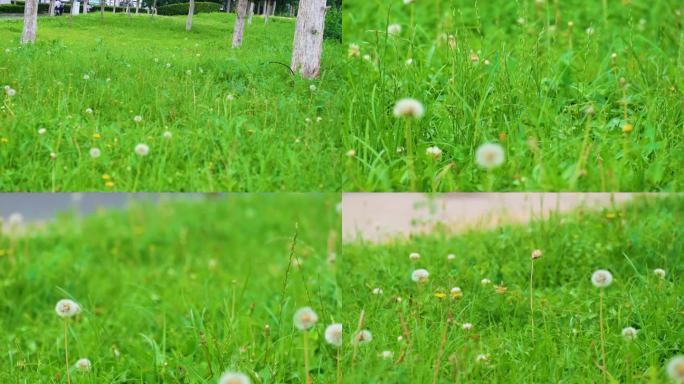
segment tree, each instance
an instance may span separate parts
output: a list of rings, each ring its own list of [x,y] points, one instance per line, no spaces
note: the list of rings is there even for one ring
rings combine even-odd
[[[55,14],[55,0],[50,0],[49,15],[50,16],[54,16]]]
[[[240,47],[242,44],[246,13],[247,15],[248,0],[238,0],[236,12],[236,19],[232,39],[232,47],[235,48]]]
[[[269,0],[265,0],[264,7],[263,15],[264,19],[264,23],[267,24],[269,20],[269,17],[271,13],[270,11],[271,1]]]
[[[88,8],[89,0],[84,0],[83,3],[83,13],[86,14],[88,13]]]
[[[26,0],[24,8],[24,18],[23,29],[21,39],[21,44],[35,43],[37,24],[38,0]]]
[[[139,11],[140,5],[142,1],[143,0],[136,0],[136,12],[134,13],[139,14]]]
[[[189,7],[189,9],[186,24],[186,31],[190,31],[192,27],[192,22],[195,6],[195,2],[194,0],[190,0]]]
[[[104,16],[105,2],[104,0],[100,0],[100,10],[101,18],[105,17]]]
[[[326,8],[326,0],[301,0],[299,4],[299,11],[297,17],[291,66],[291,70],[296,73],[299,72],[304,77],[310,79],[317,78],[320,74],[320,64],[324,32],[324,27]]]
[[[253,1],[250,1],[249,5],[249,9],[248,24],[251,25],[252,23],[252,18],[254,14],[254,10],[255,4]]]

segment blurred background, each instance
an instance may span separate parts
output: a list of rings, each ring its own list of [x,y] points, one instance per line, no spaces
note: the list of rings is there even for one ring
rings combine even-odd
[[[0,197],[0,216],[3,220],[3,225],[7,225],[10,218],[19,219],[24,222],[38,224],[53,219],[58,213],[73,209],[78,214],[85,214],[94,212],[101,209],[125,209],[131,201],[157,201],[165,199],[202,199],[212,195],[197,193],[2,193]]]
[[[565,212],[581,206],[593,209],[599,209],[621,204],[632,199],[636,196],[655,196],[659,194],[607,193],[456,193],[440,194],[431,196],[419,193],[344,193],[342,203],[342,234],[344,243],[360,240],[375,242],[385,242],[397,237],[405,237],[413,234],[429,232],[439,225],[455,232],[463,231],[472,228],[491,228],[505,223],[526,222],[534,218],[548,217],[552,211]]]

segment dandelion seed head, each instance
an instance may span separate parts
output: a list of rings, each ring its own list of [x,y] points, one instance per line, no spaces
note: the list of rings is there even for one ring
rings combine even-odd
[[[431,146],[426,149],[426,155],[429,157],[435,158],[436,159],[442,156],[442,151],[439,147],[435,146]]]
[[[58,301],[55,308],[57,315],[63,318],[72,317],[80,312],[80,306],[75,302],[71,300],[67,299],[63,299]]]
[[[316,85],[312,84],[309,86],[309,90],[312,92],[315,92],[317,89]]]
[[[22,214],[17,212],[13,212],[15,213],[10,214],[8,218],[8,226],[11,227],[15,227],[19,226],[23,224],[24,218]]]
[[[658,278],[663,279],[664,279],[666,275],[666,271],[665,270],[660,268],[657,268],[653,270],[653,272]]]
[[[404,98],[397,101],[394,107],[393,112],[394,116],[398,118],[405,117],[410,117],[418,119],[424,116],[424,108],[423,104],[419,101],[415,99],[409,98]]]
[[[95,147],[96,148],[91,148],[89,151],[91,158],[98,158],[101,156],[101,152],[100,149]]]
[[[598,270],[593,273],[591,277],[591,281],[593,285],[599,288],[603,288],[608,286],[612,283],[613,277],[609,271],[605,270]]]
[[[474,328],[472,323],[465,322],[467,323],[463,323],[462,328],[464,330],[468,331]]]
[[[139,115],[135,115],[133,119],[135,123],[139,123],[142,122],[143,117]]]
[[[400,34],[402,30],[402,28],[400,24],[395,24],[397,23],[393,24],[390,24],[387,29],[387,33],[390,35],[395,36]]]
[[[463,295],[462,291],[460,287],[453,287],[450,292],[452,298],[457,299],[461,298]]]
[[[38,129],[38,134],[41,135],[45,135],[47,131],[46,130],[45,128],[42,128]]]
[[[356,151],[353,149],[349,149],[345,154],[347,157],[352,158],[356,156]]]
[[[173,136],[172,132],[167,130],[163,132],[163,138],[167,140],[170,140]]]
[[[252,384],[248,376],[242,373],[236,372],[224,372],[221,376],[219,380],[219,384]]]
[[[455,260],[456,256],[455,254],[448,254],[447,256],[447,260],[451,261]]]
[[[134,149],[135,153],[140,156],[147,156],[149,153],[149,149],[148,145],[140,143],[141,144],[137,144]]]
[[[416,252],[413,252],[409,254],[409,259],[413,261],[419,260],[421,256],[420,255],[420,254]]]
[[[637,335],[638,331],[638,330],[630,326],[623,329],[621,333],[624,339],[629,341],[635,339]]]
[[[405,63],[407,66],[411,66],[413,64],[413,60],[414,59],[411,58],[407,59]]]
[[[393,357],[393,352],[388,350],[384,350],[386,351],[382,351],[381,356],[383,360],[391,360]]]
[[[376,295],[380,295],[384,293],[383,292],[382,288],[377,287],[372,289],[372,294]]]
[[[93,109],[91,108],[86,108],[85,111],[85,113],[90,114],[94,113],[93,112]]]
[[[478,354],[476,357],[476,362],[481,363],[481,362],[485,362],[489,360],[489,355],[485,354]]]
[[[330,344],[335,347],[341,347],[343,340],[343,325],[339,323],[335,323],[330,325],[326,327],[324,335],[326,341]]]
[[[531,257],[531,259],[534,260],[538,259],[542,257],[542,251],[540,249],[536,249],[532,252]]]
[[[353,57],[355,58],[360,56],[360,46],[357,44],[352,43],[350,44],[349,45],[348,51],[348,55],[349,57]]]
[[[84,74],[83,76],[83,80],[90,80],[90,76],[88,74]]]
[[[671,379],[678,383],[684,382],[684,355],[680,355],[672,358],[668,362],[666,370]]]
[[[500,166],[504,163],[505,159],[505,155],[503,147],[501,145],[494,143],[486,143],[481,145],[477,148],[475,156],[477,164],[482,168],[487,170],[496,168]]]
[[[420,283],[424,283],[428,281],[429,276],[429,272],[425,269],[417,269],[412,272],[411,279],[415,282]]]
[[[76,362],[75,366],[79,371],[84,372],[89,372],[91,369],[91,365],[92,365],[90,360],[86,358],[81,358]]]
[[[294,315],[293,320],[295,327],[300,330],[304,331],[309,329],[315,325],[318,321],[318,317],[316,313],[309,307],[304,307],[297,310]]]
[[[372,340],[372,333],[369,331],[364,329],[356,333],[352,339],[352,344],[357,345],[362,345],[370,343]]]
[[[481,280],[481,284],[484,285],[488,285],[492,283],[492,281],[491,280],[487,278],[484,278]]]

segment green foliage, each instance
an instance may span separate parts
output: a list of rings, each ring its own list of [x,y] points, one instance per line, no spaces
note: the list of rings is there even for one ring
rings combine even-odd
[[[497,0],[470,2],[456,0],[416,1],[410,6],[383,0],[349,0],[344,3],[344,40],[360,46],[360,55],[349,59],[345,74],[347,94],[339,102],[349,119],[343,119],[344,150],[356,149],[356,156],[348,160],[345,190],[379,191],[412,189],[409,174],[415,174],[415,189],[422,191],[659,191],[684,189],[684,174],[678,170],[684,161],[684,142],[681,137],[684,118],[681,105],[683,84],[681,37],[680,1],[633,0],[629,1],[521,1]],[[506,163],[488,173],[475,164],[475,150],[485,142],[501,143],[506,153]],[[394,118],[392,110],[399,98],[416,98],[425,105],[426,115],[407,126],[407,120]],[[386,33],[389,24],[400,24],[403,30],[393,38]],[[438,146],[444,153],[436,159],[425,152],[429,147]],[[628,122],[634,127],[631,133],[622,132]],[[596,112],[590,118],[585,112],[590,105]],[[408,156],[409,143],[413,148],[413,156]],[[605,21],[602,3],[607,5]]]
[[[342,10],[335,7],[331,7],[326,13],[325,24],[325,28],[324,35],[325,39],[329,39],[338,41],[342,42]]]
[[[0,89],[0,190],[5,191],[302,191],[336,191],[340,189],[339,122],[341,118],[336,103],[343,52],[341,45],[329,40],[324,43],[322,77],[315,82],[292,76],[287,68],[273,62],[290,63],[295,19],[283,18],[270,24],[254,23],[246,30],[242,49],[230,49],[230,35],[236,15],[213,13],[196,15],[191,33],[185,32],[185,15],[166,17],[128,17],[122,13],[100,15],[96,13],[72,18],[60,17],[40,19],[36,46],[18,48],[22,20],[6,20],[0,24],[0,87],[6,84],[18,91],[9,101]],[[133,150],[139,142],[150,146],[149,156],[137,157]],[[103,155],[95,160],[87,154],[92,147],[98,147]],[[136,115],[143,116],[140,125],[133,122]],[[165,130],[172,133],[172,139],[164,139]],[[47,129],[44,135],[37,134],[40,128]],[[49,159],[52,152],[57,156],[54,162]],[[313,83],[317,88],[314,92],[308,87]]]
[[[157,11],[159,15],[169,16],[178,15],[187,15],[189,12],[189,3],[178,3],[174,4],[171,4],[158,7]],[[219,4],[212,2],[195,2],[194,14],[203,13],[219,12],[220,8]]]
[[[62,215],[45,229],[31,230],[29,236],[10,239],[6,236],[0,237],[0,277],[3,287],[0,303],[0,326],[6,331],[0,336],[6,356],[0,359],[0,383],[23,381],[40,384],[64,373],[63,324],[54,312],[56,301],[70,297],[81,304],[83,312],[70,321],[69,351],[72,364],[84,356],[93,361],[93,370],[85,377],[74,371],[71,382],[114,383],[145,382],[217,383],[222,370],[237,370],[275,382],[292,382],[303,365],[301,333],[292,326],[293,311],[302,306],[315,306],[322,323],[310,332],[311,357],[321,361],[321,380],[334,378],[334,360],[330,358],[322,337],[323,328],[330,315],[338,312],[341,300],[334,281],[333,270],[327,261],[329,231],[338,232],[340,219],[335,210],[340,195],[284,194],[274,195],[231,195],[206,199],[197,197],[188,201],[162,201],[158,204],[138,203],[123,211],[104,211],[82,219],[72,213]],[[297,234],[294,257],[301,261],[301,267],[290,266],[290,250],[296,230]],[[201,333],[207,342],[207,356],[200,343]],[[269,334],[264,333],[264,325],[270,326]],[[210,364],[214,376],[209,378]]]
[[[595,383],[601,381],[599,342],[599,290],[590,283],[592,271],[607,268],[614,276],[614,283],[605,289],[605,314],[607,370],[616,383],[637,382],[644,372],[654,372],[651,383],[668,383],[663,367],[668,358],[681,353],[684,342],[682,308],[684,263],[681,256],[684,252],[684,198],[680,196],[643,198],[628,205],[598,212],[586,208],[523,225],[502,225],[493,229],[474,229],[456,234],[443,230],[377,245],[360,242],[345,245],[337,281],[344,298],[343,323],[353,329],[363,308],[366,315],[366,328],[373,332],[373,341],[360,350],[354,375],[347,375],[348,382],[403,382],[408,375],[417,383],[431,383],[438,349],[448,318],[452,316],[444,345],[439,383],[555,383],[569,380],[574,383]],[[544,255],[534,262],[534,294],[533,313],[530,309],[530,285],[531,251],[540,248]],[[430,274],[428,283],[418,285],[409,278],[416,268],[426,268]],[[621,338],[621,330],[629,325],[639,330],[637,339],[630,343]],[[411,347],[402,364],[393,364],[407,347],[406,330],[410,333]],[[452,287],[460,287],[464,296],[457,301],[449,297]],[[377,357],[382,350],[393,351],[394,359],[384,362]],[[656,268],[666,269],[666,278],[662,281],[652,272]],[[487,363],[476,363],[478,354],[490,355]],[[412,262],[408,257],[411,252],[420,252],[420,259]],[[497,294],[494,285],[502,285],[507,288],[504,294]],[[471,331],[464,331],[462,325],[467,322],[475,325]],[[371,294],[376,286],[384,290],[382,295]],[[489,278],[493,284],[482,285],[482,278]],[[403,317],[407,328],[402,328],[399,316]],[[447,254],[455,254],[455,260],[447,260]],[[532,338],[532,315],[536,334]]]

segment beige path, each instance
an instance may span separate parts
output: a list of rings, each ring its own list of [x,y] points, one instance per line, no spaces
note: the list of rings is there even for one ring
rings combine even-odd
[[[588,208],[598,208],[609,207],[612,199],[615,204],[621,204],[640,194],[622,193],[611,194],[607,193],[455,193],[432,196],[418,193],[344,193],[342,204],[342,219],[343,241],[347,242],[359,239],[375,242],[383,242],[396,237],[405,237],[410,234],[430,231],[436,223],[441,223],[456,232],[472,227],[491,228],[502,222],[524,222],[541,216],[548,217],[549,213],[554,210],[565,212],[582,205]]]

